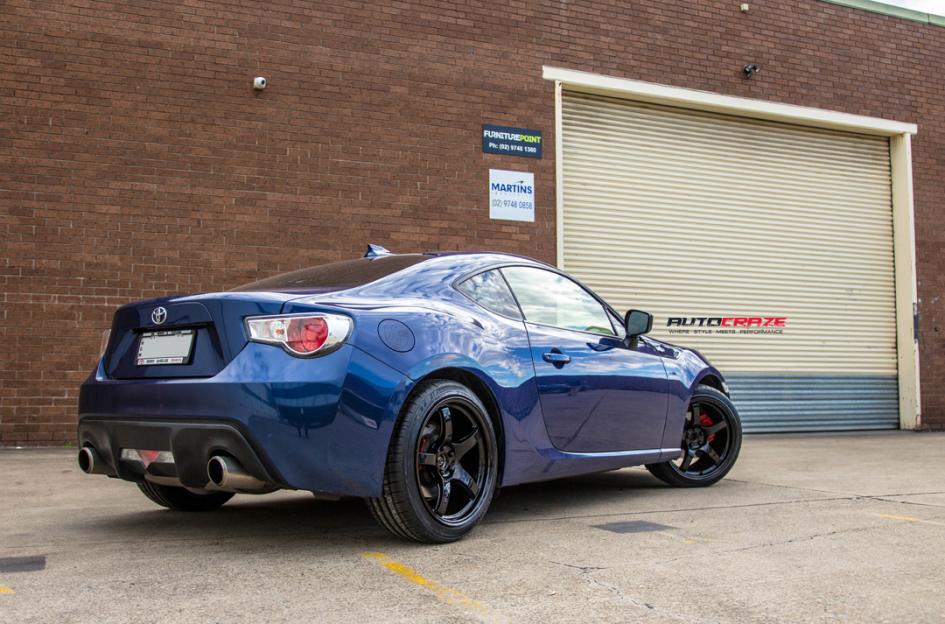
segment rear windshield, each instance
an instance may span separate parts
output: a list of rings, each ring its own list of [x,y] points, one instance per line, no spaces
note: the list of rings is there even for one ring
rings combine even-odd
[[[232,291],[283,291],[321,289],[347,289],[367,284],[419,263],[430,258],[422,254],[401,254],[371,258],[364,258],[321,265],[278,275],[236,287]]]

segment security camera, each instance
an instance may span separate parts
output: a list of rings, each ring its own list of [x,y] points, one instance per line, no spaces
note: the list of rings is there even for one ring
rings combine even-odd
[[[256,90],[262,90],[266,88],[267,84],[267,79],[264,77],[255,77],[253,83],[253,88]]]
[[[754,74],[760,72],[760,67],[756,64],[752,63],[744,66],[743,71],[747,79],[751,79]]]

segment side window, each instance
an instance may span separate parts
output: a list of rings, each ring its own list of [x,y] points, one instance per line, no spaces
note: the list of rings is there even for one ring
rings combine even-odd
[[[538,323],[564,328],[611,336],[615,335],[609,316],[602,305],[583,288],[571,280],[554,272],[530,267],[506,267],[501,270],[512,289],[527,320]]]
[[[479,304],[489,310],[499,314],[521,320],[522,315],[504,279],[496,270],[476,274],[457,285],[457,289]]]

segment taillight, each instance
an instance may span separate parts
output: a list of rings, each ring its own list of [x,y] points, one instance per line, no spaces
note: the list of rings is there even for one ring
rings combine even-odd
[[[108,345],[110,337],[110,328],[103,331],[100,344],[100,358],[104,356],[106,352]]]
[[[332,314],[307,314],[303,315],[293,315],[247,318],[246,322],[250,340],[256,342],[279,345],[291,354],[301,356],[309,356],[326,353],[340,346],[350,333],[352,322],[348,316]]]

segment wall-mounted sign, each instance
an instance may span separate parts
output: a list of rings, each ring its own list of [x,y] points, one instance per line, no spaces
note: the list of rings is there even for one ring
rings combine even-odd
[[[666,325],[669,334],[699,335],[783,335],[787,326],[788,316],[719,316],[705,317],[668,317]]]
[[[483,124],[482,129],[482,149],[484,153],[489,153],[537,158],[542,158],[542,132],[537,130],[500,126],[488,124]]]
[[[490,219],[534,222],[535,198],[534,173],[490,169],[489,182],[489,193]]]

